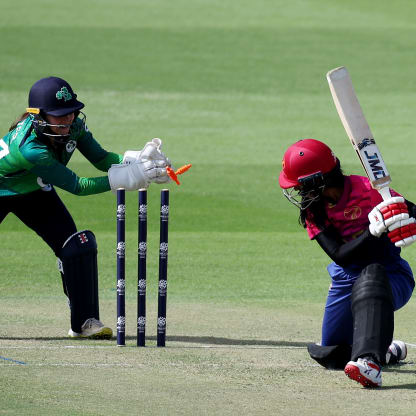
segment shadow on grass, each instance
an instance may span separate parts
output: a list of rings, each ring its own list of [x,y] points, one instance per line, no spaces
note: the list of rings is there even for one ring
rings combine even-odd
[[[309,342],[262,340],[257,340],[253,339],[249,340],[243,339],[237,339],[221,337],[205,336],[179,336],[171,335],[166,337],[166,342],[178,342],[196,344],[223,345],[234,346],[252,346],[275,347],[289,347],[306,348]],[[14,337],[0,336],[0,340],[31,341],[77,341],[75,342],[92,341],[88,339],[80,339],[64,337]],[[155,336],[147,336],[146,340],[156,341],[157,337]],[[126,340],[136,340],[136,336],[126,336]],[[115,337],[109,342],[114,342]]]
[[[274,347],[272,346],[289,347],[305,347],[309,344],[307,342],[287,341],[259,340],[255,340],[235,339],[222,337],[204,336],[166,336],[166,342],[172,342],[195,343],[199,344],[222,345],[250,346],[267,346]],[[156,340],[158,338],[155,336],[150,336],[146,339],[152,340]],[[131,339],[135,339],[135,337],[131,337]]]
[[[405,384],[401,385],[387,386],[382,387],[382,390],[416,390],[416,384]]]
[[[408,364],[414,365],[414,362],[410,362],[404,361],[406,362],[401,363],[396,366],[387,367],[383,367],[383,372],[390,372],[406,374],[412,374],[416,375],[416,370],[403,369],[399,368],[404,365],[410,365]]]
[[[383,368],[383,373],[388,373],[409,374],[416,375],[416,370],[403,369],[400,367],[411,364],[414,365],[414,361],[405,361],[392,366],[388,366]],[[416,390],[416,383],[412,383],[414,384],[404,384],[389,386],[383,386],[381,390]]]

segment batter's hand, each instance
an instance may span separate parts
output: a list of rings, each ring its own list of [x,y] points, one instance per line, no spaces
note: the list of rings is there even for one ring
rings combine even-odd
[[[393,243],[394,243],[396,247],[406,247],[410,245],[416,241],[416,222],[415,218],[411,217],[404,220],[398,221],[390,226],[388,236]]]
[[[368,217],[370,222],[369,229],[370,233],[378,238],[383,233],[394,223],[398,221],[404,220],[409,218],[408,210],[403,197],[393,197],[384,201],[379,204],[369,213]]]

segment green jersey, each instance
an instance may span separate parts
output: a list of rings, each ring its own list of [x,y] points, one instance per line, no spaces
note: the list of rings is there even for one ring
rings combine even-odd
[[[78,149],[97,169],[107,172],[111,165],[121,163],[122,155],[108,152],[101,147],[81,119],[77,118],[71,127],[70,135],[66,144],[53,146],[47,145],[38,137],[33,125],[34,115],[29,116],[17,124],[16,128],[8,132],[0,141],[0,196],[7,196],[28,193],[43,188],[49,184],[54,185],[76,195],[89,195],[104,192],[110,190],[108,176],[104,176],[91,178],[79,177],[72,171],[66,167],[75,150]]]

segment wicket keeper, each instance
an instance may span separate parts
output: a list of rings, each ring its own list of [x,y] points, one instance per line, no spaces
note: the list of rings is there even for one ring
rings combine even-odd
[[[148,187],[152,182],[165,183],[170,180],[166,172],[170,162],[161,151],[162,140],[156,138],[147,143],[141,151],[128,151],[123,155],[104,150],[95,139],[87,127],[85,114],[81,111],[85,106],[77,97],[69,83],[59,77],[47,77],[39,80],[31,87],[28,99],[28,108],[10,128],[8,133],[0,140],[0,222],[10,213],[14,214],[27,226],[37,233],[53,251],[57,258],[64,292],[68,298],[70,307],[70,322],[69,337],[98,338],[107,339],[112,337],[112,329],[103,325],[99,315],[97,248],[95,236],[90,230],[78,230],[72,217],[56,192],[55,186],[78,196],[90,195],[118,189],[135,190]],[[95,177],[80,177],[66,166],[77,148],[92,165],[106,175]]]

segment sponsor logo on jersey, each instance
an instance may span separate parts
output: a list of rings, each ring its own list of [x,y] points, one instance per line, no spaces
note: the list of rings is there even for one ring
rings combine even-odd
[[[358,206],[351,206],[353,207],[349,207],[344,210],[344,216],[345,218],[350,220],[354,220],[360,217],[361,217],[362,211],[360,207]]]
[[[52,190],[52,186],[50,184],[46,183],[43,182],[42,178],[38,177],[37,180],[38,185],[41,187],[42,191],[46,191],[47,192]]]
[[[14,133],[11,139],[10,143],[15,140],[17,136],[22,129],[24,125],[24,121],[26,120],[24,120],[18,123]]]

